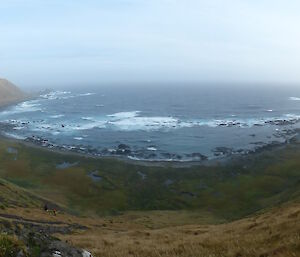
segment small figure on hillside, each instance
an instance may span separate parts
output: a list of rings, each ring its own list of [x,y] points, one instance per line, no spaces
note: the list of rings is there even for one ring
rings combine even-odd
[[[44,206],[44,210],[47,211],[48,211],[48,207],[46,203]]]

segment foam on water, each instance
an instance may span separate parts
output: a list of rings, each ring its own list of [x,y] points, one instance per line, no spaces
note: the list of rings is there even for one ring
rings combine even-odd
[[[117,120],[113,120],[108,122],[112,127],[113,129],[129,131],[142,130],[155,130],[164,129],[177,128],[188,125],[188,123],[182,123],[178,120],[171,117],[133,117],[131,118],[126,118]]]
[[[96,120],[92,117],[81,117],[82,120],[93,121],[94,121]]]
[[[81,121],[75,123],[71,122],[66,119],[63,124],[61,123],[40,122],[28,123],[24,119],[16,120],[7,120],[7,122],[16,125],[15,129],[23,129],[25,122],[29,128],[30,127],[32,131],[44,131],[72,132],[80,130],[89,130],[97,128],[100,129],[110,129],[122,131],[148,131],[169,130],[173,130],[183,128],[201,127],[202,126],[214,128],[219,127],[232,127],[247,128],[255,126],[262,126],[271,125],[270,123],[277,121],[278,123],[281,121],[296,122],[300,120],[300,115],[291,114],[287,114],[280,117],[238,119],[208,120],[184,120],[172,117],[150,117],[142,116],[140,111],[134,111],[132,112],[124,112],[106,115],[98,118],[94,117],[81,117]],[[64,117],[63,115],[55,115],[49,117],[54,118]]]
[[[23,102],[15,106],[11,107],[5,111],[1,112],[0,115],[3,116],[8,116],[21,113],[32,112],[42,111],[41,105],[38,100],[33,100],[29,101]]]
[[[286,118],[284,119],[291,120],[300,120],[300,115],[296,114],[287,114],[283,116]]]
[[[20,130],[26,128],[22,126],[18,126],[20,127],[13,127],[14,130]]]
[[[41,98],[49,100],[64,100],[79,97],[83,97],[88,96],[95,95],[95,93],[89,93],[91,92],[86,93],[72,94],[72,92],[68,91],[51,91],[53,92],[48,92],[50,93],[40,95],[40,99]]]
[[[81,94],[76,95],[78,96],[88,96],[95,95],[95,93],[83,93]]]
[[[40,95],[40,97],[45,99],[52,100],[56,100],[72,98],[71,92],[67,91],[53,91],[51,92],[50,92],[46,94]]]
[[[74,124],[72,124],[69,126],[75,130],[90,130],[96,128],[106,128],[106,123],[108,122],[104,121],[98,120],[100,121],[94,121],[86,123]]]
[[[64,117],[66,115],[60,114],[56,115],[51,115],[50,118],[56,119]]]
[[[253,148],[260,142],[267,144],[276,140],[282,139],[282,135],[293,135],[293,129],[299,127],[300,113],[297,109],[297,102],[300,98],[288,96],[299,94],[294,92],[284,96],[278,95],[275,100],[269,95],[261,96],[260,100],[256,97],[248,101],[248,95],[232,98],[234,94],[229,92],[225,102],[223,93],[209,100],[201,90],[186,96],[182,93],[170,92],[166,94],[140,94],[135,91],[128,94],[126,90],[120,92],[116,90],[112,94],[109,90],[104,94],[100,91],[94,93],[87,92],[54,91],[41,95],[38,99],[25,102],[9,108],[0,113],[0,122],[7,124],[2,127],[3,133],[22,139],[26,138],[42,138],[67,150],[79,149],[99,154],[98,148],[105,154],[115,154],[122,152],[117,146],[124,144],[129,146],[131,151],[126,153],[130,158],[143,160],[162,159],[171,161],[175,159],[179,161],[201,159],[200,152],[207,156],[218,147],[228,147],[236,150]],[[182,155],[180,159],[177,154]]]
[[[131,118],[137,117],[140,112],[141,111],[131,111],[127,112],[121,112],[107,115],[107,117],[110,117],[118,119]]]
[[[290,100],[295,101],[300,101],[300,97],[289,97]]]
[[[129,112],[121,112],[107,115],[107,117],[112,118],[107,121],[107,125],[111,126],[112,129],[119,130],[128,131],[143,130],[147,131],[152,130],[168,129],[172,129],[186,127],[191,127],[200,123],[196,121],[188,121],[186,122],[173,117],[168,117],[158,116],[150,117],[142,116],[140,111],[133,111]]]
[[[5,132],[4,134],[8,137],[20,140],[25,140],[26,138],[26,137],[18,135],[11,133]]]
[[[157,148],[153,147],[148,147],[147,150],[152,151],[157,151]]]

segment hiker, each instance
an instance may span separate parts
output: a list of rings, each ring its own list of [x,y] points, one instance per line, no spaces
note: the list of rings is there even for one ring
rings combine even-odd
[[[48,211],[48,207],[46,203],[44,206],[44,211]]]

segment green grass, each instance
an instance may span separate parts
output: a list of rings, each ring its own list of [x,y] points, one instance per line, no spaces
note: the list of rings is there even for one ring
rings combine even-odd
[[[18,143],[1,139],[0,144],[0,177],[16,185],[66,206],[74,212],[103,214],[116,213],[129,210],[201,210],[210,212],[215,216],[229,220],[239,218],[259,210],[287,200],[299,194],[300,188],[300,146],[296,144],[291,145],[281,150],[273,150],[230,162],[225,165],[203,166],[195,166],[187,168],[161,167],[148,167],[113,159],[97,159],[67,154],[63,154],[26,146]],[[65,169],[57,169],[56,165],[63,162],[80,162],[77,166]],[[93,181],[88,175],[93,170],[98,170],[102,180],[98,182]],[[19,154],[11,154],[6,151],[8,147],[16,148]],[[141,172],[147,176],[144,180],[137,172]],[[166,186],[166,180],[174,182]]]
[[[7,235],[0,235],[0,257],[16,257],[19,252],[22,251],[24,254],[24,256],[28,256],[26,255],[25,254],[25,248],[22,242],[15,238]]]

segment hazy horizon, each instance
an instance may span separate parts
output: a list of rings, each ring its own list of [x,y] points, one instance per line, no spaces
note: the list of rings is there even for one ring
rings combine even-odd
[[[86,1],[32,0],[13,0],[1,4],[0,32],[2,36],[0,44],[0,76],[8,79],[23,88],[36,88],[79,87],[103,85],[136,85],[147,86],[153,84],[173,85],[183,83],[200,85],[207,84],[233,84],[282,85],[289,84],[298,85],[300,78],[298,70],[300,66],[300,32],[297,27],[300,22],[298,12],[300,3],[296,1],[260,1],[223,1],[219,0],[207,1],[189,0],[185,1],[169,0],[138,1],[134,0],[96,1],[90,0]]]

